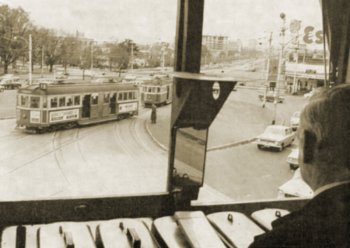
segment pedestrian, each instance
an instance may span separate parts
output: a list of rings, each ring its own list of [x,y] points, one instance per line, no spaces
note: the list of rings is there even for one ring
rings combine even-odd
[[[151,123],[154,124],[156,123],[157,115],[157,108],[155,104],[152,104],[151,117]]]
[[[268,247],[350,247],[350,155],[349,151],[350,143],[350,84],[344,84],[315,93],[311,98],[309,103],[301,113],[298,131],[299,145],[299,164],[302,178],[314,190],[314,197],[299,211],[293,212],[272,222],[272,231],[256,236],[249,248]]]

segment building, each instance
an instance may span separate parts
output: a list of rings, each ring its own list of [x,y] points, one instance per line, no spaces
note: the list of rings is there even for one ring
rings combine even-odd
[[[206,35],[203,35],[202,40],[202,44],[206,46],[209,50],[216,51],[226,51],[228,43],[228,37],[226,36],[207,35]]]
[[[325,68],[322,50],[307,50],[306,47],[301,47],[301,49],[296,49],[289,51],[288,58],[285,64],[285,76],[286,88],[289,93],[295,94],[304,93],[312,90],[313,89],[324,85],[325,73]]]

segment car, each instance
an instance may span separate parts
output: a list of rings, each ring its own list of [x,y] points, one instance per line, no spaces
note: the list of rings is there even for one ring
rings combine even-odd
[[[287,160],[286,160],[290,167],[290,169],[295,170],[298,168],[299,168],[299,163],[298,159],[299,155],[299,149],[292,149],[292,152],[288,155]]]
[[[298,126],[299,128],[300,116],[301,112],[299,111],[295,111],[297,112],[294,112],[290,119],[290,126],[292,127],[293,131],[297,130]]]
[[[271,125],[266,128],[264,132],[258,136],[257,137],[255,143],[256,143],[258,148],[260,149],[265,148],[275,148],[279,150],[277,151],[281,151],[287,146],[291,145],[295,138],[295,134],[292,129],[291,127],[280,125]]]
[[[293,177],[278,188],[278,198],[291,197],[302,197],[309,198],[313,197],[314,193],[313,191],[307,183],[303,180],[301,176],[300,169],[298,168],[294,173]]]
[[[17,89],[21,87],[22,86],[22,82],[21,82],[20,78],[12,74],[5,74],[4,76],[0,77],[0,85],[1,85],[6,89]]]
[[[265,93],[260,93],[258,96],[261,101],[264,101],[264,97],[266,102],[274,102],[276,98],[276,102],[279,103],[284,103],[282,102],[286,99],[283,96],[279,95],[275,95],[274,91],[269,91]]]

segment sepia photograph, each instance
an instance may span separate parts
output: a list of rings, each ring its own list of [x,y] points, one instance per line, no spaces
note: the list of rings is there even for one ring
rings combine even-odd
[[[74,0],[0,0],[0,247],[33,248],[99,248],[120,247],[143,248],[168,248],[350,247],[350,146],[350,3],[346,0],[108,0],[92,1]]]

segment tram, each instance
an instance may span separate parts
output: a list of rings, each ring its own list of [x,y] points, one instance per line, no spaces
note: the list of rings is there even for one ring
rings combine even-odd
[[[0,217],[2,229],[1,238],[1,247],[118,247],[152,247],[248,247],[253,240],[254,236],[271,230],[271,221],[303,206],[310,200],[305,198],[291,199],[272,199],[259,201],[210,203],[192,202],[198,198],[199,189],[203,186],[208,128],[220,110],[235,84],[229,80],[203,77],[200,73],[201,38],[204,8],[204,0],[193,1],[179,0],[177,26],[175,71],[180,73],[174,77],[173,88],[173,101],[170,126],[170,137],[167,184],[167,190],[157,194],[92,198],[62,199],[48,199],[25,201],[0,202]],[[330,80],[336,84],[350,83],[349,50],[350,4],[348,0],[340,0],[336,1],[322,0],[323,19],[330,52]],[[116,86],[104,86],[107,91],[95,88],[90,91],[76,88],[76,92],[67,91],[48,94],[41,87],[37,87],[35,92],[34,85],[19,91],[19,99],[23,96],[34,96],[33,101],[38,104],[40,115],[35,121],[48,120],[51,99],[57,97],[56,103],[60,105],[59,96],[66,97],[65,101],[76,93],[81,98],[85,95],[90,95],[87,106],[92,107],[92,94],[99,92],[98,101],[103,102],[105,92],[117,92]],[[188,155],[191,151],[197,155],[190,158],[187,166],[177,160],[181,154],[178,149],[185,149]],[[30,107],[20,110],[22,115],[26,115],[26,122],[30,116]],[[84,107],[79,102],[79,116],[83,117]],[[92,119],[92,109],[87,108],[90,113],[86,120]],[[188,146],[184,147],[186,137],[190,138]],[[192,135],[181,135],[189,132]],[[193,138],[197,133],[199,137]]]
[[[141,100],[142,104],[146,107],[148,106],[152,106],[154,104],[157,106],[168,104],[172,102],[172,80],[169,75],[156,75],[150,80],[146,80],[142,85],[140,88],[141,90]]]
[[[137,87],[132,84],[102,83],[54,83],[50,84],[44,83],[40,83],[27,86],[19,89],[17,95],[17,108],[16,112],[17,126],[26,130],[36,132],[50,131],[60,128],[68,128],[79,125],[86,125],[129,117],[138,114],[139,108],[139,91]]]

